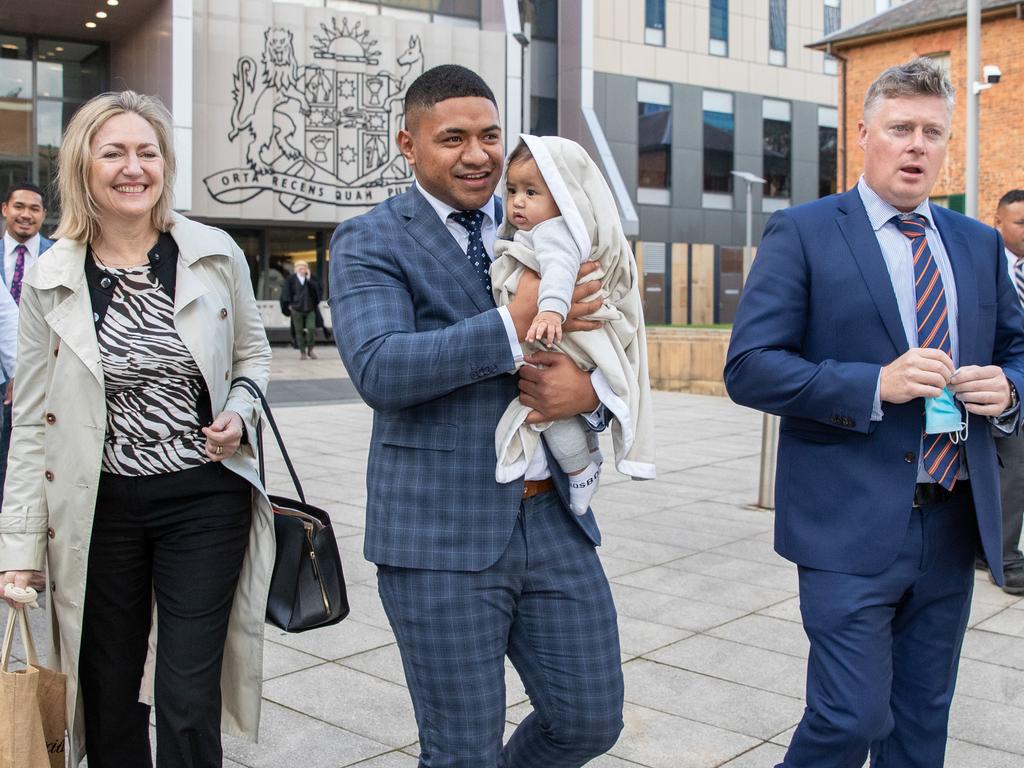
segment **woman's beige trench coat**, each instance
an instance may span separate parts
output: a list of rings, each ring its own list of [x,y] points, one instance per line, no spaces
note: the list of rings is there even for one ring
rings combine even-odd
[[[58,659],[68,678],[67,697],[71,765],[77,765],[84,753],[84,723],[77,682],[87,564],[106,424],[103,373],[84,268],[85,244],[61,239],[27,272],[20,311],[19,354],[13,404],[13,431],[0,526],[0,571],[48,568],[54,646],[51,659]],[[174,305],[176,330],[199,366],[211,395],[213,412],[238,411],[252,437],[261,412],[250,394],[229,385],[235,376],[249,376],[265,389],[268,380],[271,352],[254,298],[246,261],[235,243],[225,233],[176,215],[171,233],[179,248]],[[224,731],[255,739],[260,713],[263,625],[275,547],[272,511],[260,483],[253,448],[246,444],[223,464],[253,484],[253,524],[231,614],[222,675]],[[153,639],[139,699],[152,703]]]

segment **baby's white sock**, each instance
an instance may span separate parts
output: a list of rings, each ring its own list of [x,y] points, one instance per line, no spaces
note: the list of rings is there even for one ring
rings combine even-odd
[[[597,490],[601,464],[592,461],[583,471],[576,475],[572,475],[568,477],[570,488],[570,507],[575,515],[585,515],[592,499]]]

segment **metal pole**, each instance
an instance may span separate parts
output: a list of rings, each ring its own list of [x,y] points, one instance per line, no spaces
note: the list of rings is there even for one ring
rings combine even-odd
[[[979,95],[974,85],[978,82],[980,53],[980,0],[967,0],[967,90],[965,188],[965,214],[973,218],[977,218],[978,208],[979,132],[978,125]]]
[[[765,413],[762,422],[761,462],[758,498],[757,506],[768,509],[775,509],[774,499],[779,420],[777,416]]]
[[[743,277],[745,281],[751,267],[752,261],[752,188],[753,184],[749,181],[746,181],[746,229],[743,268]]]

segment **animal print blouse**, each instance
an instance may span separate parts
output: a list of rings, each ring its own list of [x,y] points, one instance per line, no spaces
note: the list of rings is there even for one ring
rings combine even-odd
[[[97,331],[105,382],[107,418],[102,470],[113,474],[134,476],[163,474],[196,467],[210,461],[204,450],[205,440],[198,405],[201,397],[208,397],[199,367],[175,330],[173,298],[166,293],[150,266],[128,269],[105,269],[117,281],[109,306]]]

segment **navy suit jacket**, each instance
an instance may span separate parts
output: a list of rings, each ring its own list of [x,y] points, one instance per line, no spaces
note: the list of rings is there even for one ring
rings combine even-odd
[[[353,383],[374,414],[367,473],[365,556],[374,563],[411,568],[479,571],[492,565],[506,549],[518,514],[523,488],[521,481],[498,485],[495,479],[495,429],[506,407],[518,394],[512,354],[502,319],[463,251],[425,198],[413,187],[363,215],[343,222],[331,237],[330,304],[337,345]],[[567,480],[549,456],[549,466],[564,503],[568,497]],[[600,539],[592,513],[576,519],[595,545]]]
[[[777,464],[775,548],[779,554],[799,564],[818,569],[864,575],[877,574],[893,563],[905,538],[914,495],[924,417],[923,398],[899,405],[883,402],[883,420],[870,421],[879,369],[909,349],[896,299],[882,253],[856,188],[850,191],[773,214],[767,225],[737,311],[725,372],[728,393],[738,403],[781,416]],[[930,208],[952,264],[958,296],[959,365],[1000,365],[1019,392],[1024,393],[1024,316],[1007,273],[1002,240],[992,228],[937,206]],[[991,428],[985,417],[971,416],[965,452],[983,550],[997,578],[1001,578],[1002,551],[998,466]]]

